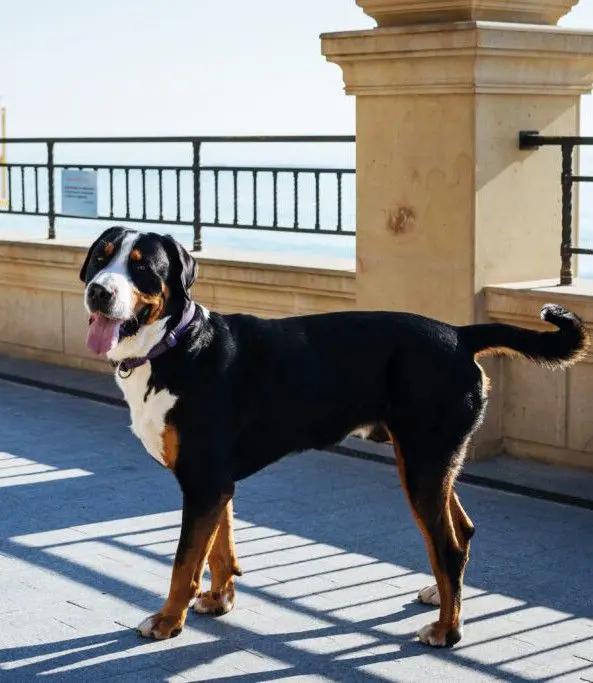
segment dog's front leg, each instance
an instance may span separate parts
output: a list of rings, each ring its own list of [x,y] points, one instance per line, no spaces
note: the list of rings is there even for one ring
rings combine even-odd
[[[187,496],[184,497],[181,532],[173,568],[168,598],[160,611],[143,621],[138,627],[138,633],[142,636],[161,640],[177,636],[181,631],[185,622],[189,604],[195,593],[194,575],[197,567],[203,564],[211,549],[221,515],[231,497],[231,494],[221,494],[217,502],[205,513],[197,513],[195,506],[189,501]]]
[[[235,599],[234,577],[242,575],[236,553],[233,530],[233,509],[232,500],[229,500],[220,516],[220,520],[208,559],[211,577],[211,590],[207,592],[201,592],[201,582],[204,565],[198,564],[194,580],[196,599],[194,610],[200,614],[210,614],[218,616],[225,614],[233,608]]]

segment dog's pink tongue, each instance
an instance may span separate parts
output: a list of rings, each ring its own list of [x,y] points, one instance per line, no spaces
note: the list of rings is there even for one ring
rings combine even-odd
[[[86,342],[89,349],[99,356],[105,354],[115,347],[118,341],[120,322],[108,318],[98,313],[94,313],[90,319]]]

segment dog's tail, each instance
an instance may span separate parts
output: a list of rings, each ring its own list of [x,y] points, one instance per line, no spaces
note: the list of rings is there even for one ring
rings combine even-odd
[[[556,304],[545,304],[541,311],[541,318],[557,327],[557,331],[540,331],[529,330],[506,324],[477,324],[457,328],[461,342],[474,354],[491,355],[519,355],[546,367],[568,367],[584,356],[589,344],[589,338],[584,325],[579,317]]]

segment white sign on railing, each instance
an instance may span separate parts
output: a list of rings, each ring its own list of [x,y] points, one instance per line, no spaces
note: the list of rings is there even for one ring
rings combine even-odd
[[[97,173],[94,171],[90,171],[63,169],[61,175],[61,214],[91,218],[98,216],[97,188]]]

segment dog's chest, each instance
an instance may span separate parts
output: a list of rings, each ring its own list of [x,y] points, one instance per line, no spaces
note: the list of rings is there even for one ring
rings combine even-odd
[[[151,364],[148,362],[133,371],[129,377],[122,378],[116,373],[116,381],[123,393],[130,409],[132,432],[139,438],[150,455],[162,465],[168,466],[164,456],[164,448],[163,439],[167,414],[179,398],[165,389],[156,392],[152,387],[149,391],[148,385],[151,372]]]

